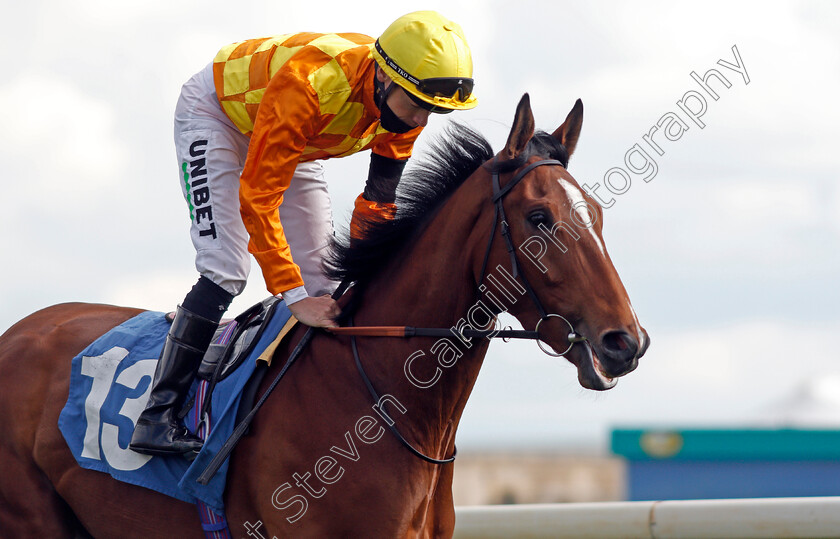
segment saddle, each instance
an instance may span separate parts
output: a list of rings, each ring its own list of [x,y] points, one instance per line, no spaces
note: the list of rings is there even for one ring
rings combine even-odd
[[[207,351],[204,356],[197,372],[198,379],[211,381],[216,375],[219,380],[223,379],[235,369],[253,348],[256,341],[262,334],[264,330],[264,322],[269,319],[279,299],[272,296],[251,307],[233,319],[223,319],[216,330]],[[171,324],[175,317],[175,310],[165,314],[166,321]],[[217,365],[221,369],[216,373]]]
[[[282,300],[272,296],[251,307],[233,319],[224,321],[219,325],[197,371],[197,378],[209,382],[201,403],[202,415],[210,414],[213,393],[218,383],[226,378],[238,368],[246,358],[250,356],[266,329],[266,322],[270,320],[277,306]],[[243,391],[241,405],[238,416],[250,410],[256,395],[256,391],[267,369],[268,362],[261,362]],[[179,415],[182,420],[196,404],[194,397],[185,403]],[[286,325],[275,340],[282,340],[292,325]]]

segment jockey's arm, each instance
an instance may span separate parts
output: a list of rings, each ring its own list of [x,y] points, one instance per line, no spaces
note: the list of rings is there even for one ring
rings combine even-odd
[[[372,152],[368,178],[363,192],[356,199],[350,227],[352,240],[364,237],[364,230],[365,224],[379,220],[395,218],[396,212],[396,190],[406,163],[405,159],[396,159],[382,156]]]
[[[244,225],[250,236],[248,248],[259,263],[269,292],[276,295],[283,293],[288,305],[308,298],[300,271],[293,259],[277,209],[283,203],[283,196],[289,185],[308,141],[313,135],[320,115],[317,95],[306,83],[282,72],[273,78],[266,90],[258,112],[250,142],[248,154],[240,179],[240,209]]]
[[[394,203],[396,198],[396,190],[407,160],[403,159],[395,159],[383,156],[372,152],[371,157],[368,177],[363,194],[366,199],[373,202],[384,203]]]
[[[372,152],[368,178],[363,193],[357,197],[351,223],[351,238],[357,238],[362,236],[363,223],[383,219],[392,219],[396,213],[396,191],[406,160],[391,159]],[[327,296],[309,297],[304,288],[300,286],[282,293],[287,305],[295,317],[304,324],[317,327],[336,327],[334,319],[341,313],[337,303]]]

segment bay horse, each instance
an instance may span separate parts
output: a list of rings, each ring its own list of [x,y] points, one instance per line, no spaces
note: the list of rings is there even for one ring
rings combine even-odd
[[[463,338],[463,327],[489,326],[502,309],[512,313],[525,328],[538,328],[541,340],[576,366],[580,385],[602,391],[636,367],[649,342],[602,242],[602,209],[582,191],[565,167],[581,132],[583,109],[580,99],[554,134],[536,132],[527,93],[519,104],[506,146],[495,156],[484,138],[465,128],[450,131],[434,156],[401,181],[401,213],[393,221],[368,224],[365,240],[334,248],[332,275],[356,282],[339,302],[357,326],[397,323],[421,327],[453,328],[449,338],[389,338],[351,337],[318,332],[252,422],[250,432],[232,452],[225,497],[227,516],[234,537],[450,537],[454,531],[455,515],[452,494],[453,464],[429,462],[449,459],[454,454],[456,429],[489,345],[489,338]],[[202,538],[195,506],[77,466],[56,424],[67,399],[71,359],[104,332],[143,311],[131,308],[77,303],[52,306],[28,316],[0,336],[0,533],[3,537]],[[280,347],[260,390],[264,388],[307,328],[298,327]],[[382,395],[376,403],[359,374],[352,349],[371,383]],[[392,424],[424,460],[405,448],[387,428]]]

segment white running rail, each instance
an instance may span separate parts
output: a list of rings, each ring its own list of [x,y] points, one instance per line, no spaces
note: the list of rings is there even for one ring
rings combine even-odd
[[[840,538],[840,497],[805,497],[679,501],[621,502],[487,506],[465,506],[456,508],[455,539],[535,538],[662,539],[692,538],[715,539],[762,538]]]

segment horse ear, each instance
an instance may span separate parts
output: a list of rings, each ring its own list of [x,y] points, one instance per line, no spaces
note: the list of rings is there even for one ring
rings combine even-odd
[[[500,153],[500,157],[504,160],[512,159],[516,157],[523,151],[534,134],[535,124],[530,105],[529,93],[525,93],[518,104],[513,125],[506,144],[504,148]]]
[[[552,135],[557,141],[565,147],[570,157],[575,149],[581,131],[583,116],[583,105],[581,100],[577,99],[572,109],[567,116],[563,123]]]

